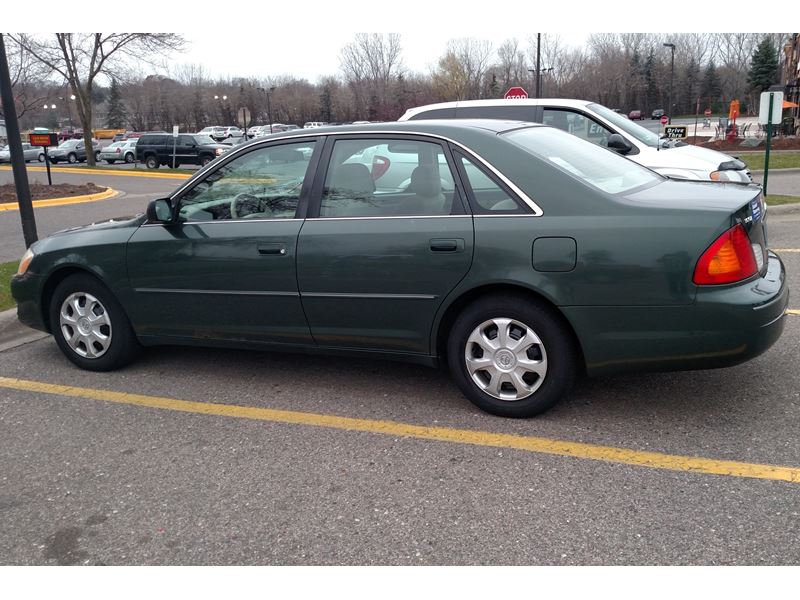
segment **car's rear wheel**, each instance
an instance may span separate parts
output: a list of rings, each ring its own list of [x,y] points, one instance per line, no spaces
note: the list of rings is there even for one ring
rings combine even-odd
[[[160,165],[158,160],[157,157],[151,155],[151,156],[146,157],[145,162],[146,167],[150,169],[158,169]]]
[[[51,329],[59,348],[70,361],[84,369],[96,371],[108,371],[127,365],[136,355],[140,347],[122,307],[108,288],[89,274],[75,274],[67,277],[56,287],[50,302],[49,312]]]
[[[544,304],[516,295],[486,296],[470,305],[459,315],[452,327],[448,341],[448,363],[452,377],[468,399],[481,409],[496,415],[510,417],[531,417],[547,410],[569,391],[578,375],[577,353],[571,332],[556,311]]]
[[[96,152],[95,153],[95,163],[100,162],[100,152],[98,151]]]
[[[77,155],[74,153],[70,153],[67,158],[68,162],[71,164],[75,164],[78,160]]]

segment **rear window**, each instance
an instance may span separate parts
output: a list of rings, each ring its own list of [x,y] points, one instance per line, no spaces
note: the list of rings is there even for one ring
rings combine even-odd
[[[534,113],[535,107],[515,104],[511,100],[508,105],[496,106],[478,106],[458,107],[456,110],[456,118],[503,119],[522,121],[534,121]]]
[[[664,180],[662,176],[610,150],[603,148],[551,127],[529,127],[522,129],[512,130],[502,134],[509,141],[590,185],[607,193],[614,194],[624,193],[643,186],[652,185]]]

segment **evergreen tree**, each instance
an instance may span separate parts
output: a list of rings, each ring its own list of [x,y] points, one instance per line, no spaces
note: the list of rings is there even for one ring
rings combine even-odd
[[[763,92],[778,80],[778,59],[776,51],[769,37],[765,37],[761,42],[752,56],[751,65],[748,75],[748,84],[759,92]]]
[[[655,108],[658,101],[658,90],[655,71],[656,65],[655,50],[651,47],[648,57],[643,67],[645,84],[645,108],[646,114],[650,112]]]
[[[701,97],[708,100],[709,103],[713,105],[719,103],[722,88],[720,78],[716,71],[715,65],[713,61],[710,61],[705,70],[701,87]],[[712,106],[712,110],[717,110],[719,109]]]
[[[678,103],[681,112],[688,114],[694,114],[699,90],[699,78],[700,68],[694,57],[691,57],[681,79],[679,90]]]
[[[112,79],[108,103],[107,127],[111,129],[120,129],[125,128],[127,117],[124,105],[121,99],[119,87],[116,79]]]

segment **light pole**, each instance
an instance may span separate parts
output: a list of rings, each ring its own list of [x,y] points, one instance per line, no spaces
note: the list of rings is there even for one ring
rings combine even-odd
[[[273,86],[268,89],[262,88],[257,88],[258,90],[263,92],[266,94],[267,102],[267,106],[268,118],[269,122],[270,134],[274,133],[273,132],[273,122],[271,112],[271,94],[275,91],[276,87]]]
[[[216,101],[220,101],[220,113],[225,119],[224,110],[224,102],[228,99],[227,95],[214,95],[214,98]]]
[[[671,124],[671,120],[673,109],[672,100],[673,102],[673,88],[674,66],[674,62],[675,44],[671,43],[663,43],[663,47],[669,47],[671,50],[671,65],[670,80],[669,95],[668,118],[668,124]]]
[[[543,92],[542,77],[542,73],[552,71],[555,69],[553,67],[543,68],[539,68],[539,64],[537,60],[537,69],[533,69],[531,68],[527,69],[529,72],[534,74],[535,78],[535,92],[536,98],[540,98]]]

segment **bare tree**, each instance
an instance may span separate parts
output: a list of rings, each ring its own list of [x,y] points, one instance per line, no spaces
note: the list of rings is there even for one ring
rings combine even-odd
[[[392,84],[402,72],[400,35],[395,33],[384,34],[372,33],[374,34],[358,33],[354,41],[343,47],[340,56],[340,65],[346,81],[353,90],[357,104],[357,110],[363,110],[365,105],[370,105],[371,110],[376,112],[375,117],[383,119],[389,110]]]
[[[13,37],[23,48],[52,71],[62,76],[69,84],[76,99],[76,108],[83,127],[89,167],[95,165],[94,153],[89,151],[92,146],[92,93],[96,79],[102,73],[112,73],[118,68],[123,68],[124,60],[155,63],[160,57],[161,52],[173,52],[182,49],[184,41],[180,35],[168,33],[55,33],[55,39],[49,36],[40,38],[25,34]]]
[[[42,103],[47,97],[46,92],[40,84],[50,74],[46,66],[36,60],[26,48],[18,43],[13,37],[9,37],[6,43],[6,49],[12,88],[17,116],[21,118],[31,109],[40,107]],[[4,113],[0,107],[0,116]]]

